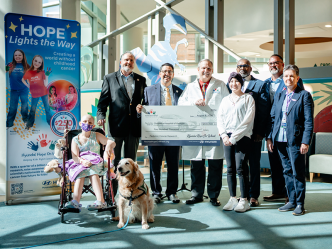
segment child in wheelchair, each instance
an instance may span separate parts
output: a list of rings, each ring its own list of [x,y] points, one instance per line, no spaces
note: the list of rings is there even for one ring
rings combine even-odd
[[[65,204],[65,207],[71,209],[77,209],[80,211],[82,206],[80,203],[81,196],[84,184],[85,178],[89,178],[97,200],[92,204],[88,205],[87,208],[90,211],[106,208],[107,204],[104,198],[102,186],[98,175],[103,175],[107,170],[107,164],[108,158],[113,159],[113,150],[116,145],[114,141],[107,139],[102,133],[91,131],[95,127],[94,118],[90,115],[84,115],[79,123],[82,129],[82,132],[73,138],[71,144],[71,152],[73,161],[71,165],[66,165],[66,170],[68,167],[68,172],[70,180],[75,182],[74,186],[73,199]],[[99,157],[100,149],[100,144],[105,145],[104,159]],[[60,167],[55,169],[55,172],[59,174],[62,170],[61,164]]]

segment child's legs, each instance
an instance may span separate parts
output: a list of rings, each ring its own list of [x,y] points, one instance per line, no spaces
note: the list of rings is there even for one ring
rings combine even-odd
[[[101,201],[103,204],[105,201],[103,195],[103,191],[101,183],[98,175],[96,173],[95,175],[89,176],[94,192],[98,201]]]
[[[75,181],[73,197],[74,201],[75,199],[79,204],[84,184],[84,182],[85,178],[83,177],[84,178],[80,178]]]
[[[45,95],[41,97],[41,98],[43,102],[44,108],[45,110],[47,123],[50,124],[50,121],[52,116],[50,110],[49,102],[48,101],[48,95]]]
[[[29,89],[27,88],[23,90],[20,90],[21,109],[21,113],[23,122],[27,122],[28,118],[28,111],[29,113],[28,105],[28,101],[29,101],[28,97],[29,93]]]
[[[31,101],[31,106],[28,119],[27,126],[28,128],[32,127],[35,121],[35,114],[37,106],[39,100],[39,96],[38,98],[32,98]]]
[[[19,98],[19,91],[15,90],[11,90],[10,95],[10,102],[9,111],[7,116],[6,127],[12,127],[16,116],[18,104]]]

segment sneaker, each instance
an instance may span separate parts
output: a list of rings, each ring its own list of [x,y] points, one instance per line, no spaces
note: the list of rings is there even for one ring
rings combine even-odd
[[[65,204],[65,208],[74,209],[79,209],[79,213],[81,210],[82,205],[80,204],[75,200],[72,200],[70,201]]]
[[[102,203],[101,201],[97,201],[97,200],[92,204],[87,206],[87,209],[90,211],[92,211],[105,208],[107,207],[107,203],[106,202]]]
[[[296,206],[293,204],[289,202],[283,206],[277,209],[281,212],[291,211],[294,210]]]
[[[295,209],[292,214],[296,216],[303,215],[305,212],[305,210],[303,206],[301,205],[297,205]]]
[[[235,206],[234,211],[239,212],[245,212],[250,209],[250,206],[248,200],[244,198],[240,198],[240,200],[236,207]]]
[[[238,201],[237,198],[230,197],[229,201],[227,203],[223,208],[223,210],[230,211],[231,211],[238,205]]]

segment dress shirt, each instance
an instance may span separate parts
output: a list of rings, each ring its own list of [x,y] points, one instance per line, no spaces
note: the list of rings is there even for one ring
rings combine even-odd
[[[160,86],[161,84],[161,93],[160,95],[161,105],[166,105],[166,100],[167,92],[166,88],[167,88],[169,89],[170,97],[171,95],[172,105],[175,105],[174,101],[173,92],[173,88],[171,83],[168,87],[165,87],[161,82]]]
[[[287,103],[288,101],[288,105],[289,107],[289,105],[291,101],[292,96],[294,92],[290,92],[292,93],[286,93],[286,95],[283,103],[282,110],[282,121],[283,119],[287,120],[287,111],[288,107],[287,107]],[[276,137],[276,141],[279,142],[287,142],[286,129],[286,127],[283,127],[280,123],[280,127]]]
[[[134,77],[133,73],[132,73],[126,77],[122,72],[120,69],[121,75],[121,77],[126,88],[128,94],[131,100],[135,89],[135,82],[133,77]]]
[[[199,79],[198,79],[200,86],[201,91],[202,91],[204,82]],[[207,89],[210,82],[210,80],[204,83],[207,85],[205,85],[205,89]]]
[[[244,84],[241,89],[241,90],[244,94],[248,86],[251,79],[251,75],[248,76],[244,78],[243,77]]]
[[[280,84],[283,79],[283,75],[280,76],[280,77],[275,80],[277,81],[272,81],[271,79],[270,90],[270,98],[272,104],[274,97],[274,96]]]
[[[225,97],[224,97],[220,105],[217,116],[217,124],[220,136],[223,138],[227,136],[227,133],[232,133],[230,140],[233,145],[243,137],[246,136],[250,138],[251,137],[254,123],[255,111],[255,102],[253,98],[250,94],[244,94],[238,98],[234,103],[231,94]]]

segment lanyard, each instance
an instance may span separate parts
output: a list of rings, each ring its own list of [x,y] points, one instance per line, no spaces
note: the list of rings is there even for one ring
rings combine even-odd
[[[286,94],[286,116],[287,114],[290,103],[292,99],[292,97],[294,93],[294,91],[289,94]]]

